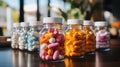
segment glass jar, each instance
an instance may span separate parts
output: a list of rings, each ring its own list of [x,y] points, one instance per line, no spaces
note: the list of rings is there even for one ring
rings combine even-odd
[[[13,31],[11,39],[12,42],[11,45],[12,48],[17,49],[19,48],[18,42],[20,30],[20,24],[18,23],[14,23],[13,26]]]
[[[110,49],[110,34],[107,30],[107,29],[106,25],[107,27],[106,22],[102,21],[97,21],[99,22],[95,22],[95,26],[96,40],[96,49],[102,51],[100,50],[105,51],[109,51]]]
[[[26,51],[28,47],[27,46],[27,38],[28,34],[27,33],[29,29],[29,23],[23,22],[21,22],[21,29],[19,39],[19,49],[21,50],[25,50],[26,48]]]
[[[45,17],[43,20],[44,26],[40,32],[40,38],[41,36],[40,41],[40,56],[43,61],[50,61],[48,60],[53,61],[62,60],[64,56],[64,41],[65,41],[62,29],[62,22],[63,22],[62,18],[56,17]]]
[[[74,19],[70,19],[67,21],[68,27],[67,31],[66,29],[65,38],[65,45],[64,43],[65,47],[65,54],[67,57],[71,57],[72,58],[73,57],[84,58],[85,50],[85,33],[82,29],[83,20],[82,22],[82,20]]]
[[[37,28],[38,24],[37,22],[30,22],[29,25],[30,26],[30,30],[28,32],[28,36],[27,40],[28,46],[28,51],[31,51],[38,52],[39,46],[39,33]]]
[[[94,33],[93,30],[92,26],[92,22],[88,20],[85,20],[83,24],[84,25],[83,28],[86,34],[86,41],[85,48],[86,54],[94,54],[96,47],[96,39],[94,38],[96,38]]]

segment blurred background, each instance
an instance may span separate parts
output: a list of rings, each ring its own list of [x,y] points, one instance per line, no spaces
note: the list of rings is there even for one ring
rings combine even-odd
[[[111,36],[114,38],[119,38],[120,36],[120,4],[120,0],[0,0],[0,36],[10,36],[12,31],[13,23],[26,22],[33,21],[37,21],[41,22],[43,17],[49,17],[60,16],[64,18],[65,22],[66,22],[67,19],[72,18],[77,19],[90,20],[94,22],[97,21],[106,21],[107,25],[108,23],[108,28],[111,33]]]

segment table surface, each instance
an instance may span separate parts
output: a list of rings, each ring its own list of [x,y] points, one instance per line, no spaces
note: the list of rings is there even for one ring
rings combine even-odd
[[[10,48],[0,48],[0,67],[120,67],[120,42],[119,42],[120,40],[112,39],[111,42],[111,51],[107,52],[97,52],[96,50],[95,55],[88,56],[84,56],[86,57],[82,60],[82,59],[73,58],[75,59],[65,58],[63,62],[41,62],[39,55],[40,54],[28,52],[26,51],[14,50]]]

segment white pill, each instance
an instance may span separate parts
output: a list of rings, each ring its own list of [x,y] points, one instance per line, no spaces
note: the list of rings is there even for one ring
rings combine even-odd
[[[49,41],[49,43],[54,43],[55,42],[55,38],[50,38]]]
[[[43,43],[45,44],[41,44],[40,46],[40,50],[42,50],[46,48],[47,46],[47,44]]]
[[[63,59],[64,57],[61,55],[59,55],[59,59]]]

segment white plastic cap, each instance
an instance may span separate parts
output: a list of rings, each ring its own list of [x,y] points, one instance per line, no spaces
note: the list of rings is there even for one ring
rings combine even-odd
[[[38,25],[37,21],[33,21],[29,23],[29,26],[37,26]]]
[[[94,26],[107,26],[106,22],[104,21],[98,21],[94,23]]]
[[[46,17],[44,18],[43,19],[43,23],[62,23],[63,21],[63,19],[59,17]]]
[[[21,22],[20,26],[21,24],[21,27],[29,27],[29,23],[25,22]]]
[[[13,27],[20,27],[20,23],[15,23],[14,22]]]
[[[93,23],[89,20],[85,20],[83,23],[83,25],[93,25]]]
[[[83,24],[83,20],[75,19],[68,19],[67,24]]]

